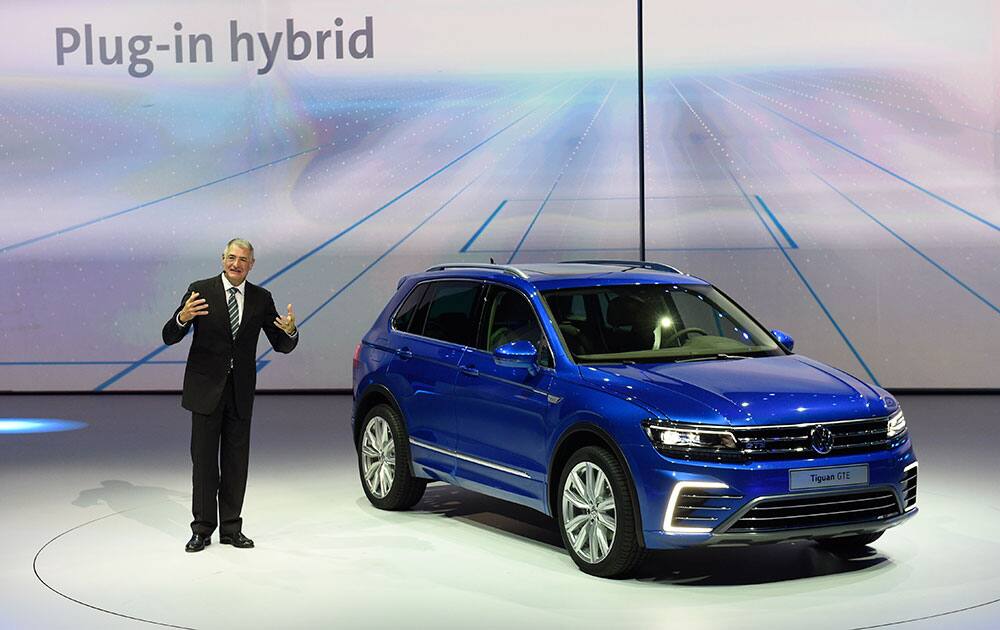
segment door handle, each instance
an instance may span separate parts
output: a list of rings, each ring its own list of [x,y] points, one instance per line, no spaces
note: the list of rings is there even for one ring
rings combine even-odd
[[[461,372],[466,375],[474,377],[478,377],[480,373],[478,369],[471,365],[466,365],[461,367]]]
[[[401,359],[406,360],[413,358],[413,353],[410,349],[406,348],[396,349],[396,353]]]

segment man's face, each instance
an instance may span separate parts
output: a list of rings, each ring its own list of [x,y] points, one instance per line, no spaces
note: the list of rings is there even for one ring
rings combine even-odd
[[[233,286],[239,286],[245,279],[254,263],[253,255],[251,251],[235,245],[227,249],[222,258],[223,269],[227,279]]]

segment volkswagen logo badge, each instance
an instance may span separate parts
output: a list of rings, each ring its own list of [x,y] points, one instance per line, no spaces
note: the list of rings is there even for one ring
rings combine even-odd
[[[810,443],[813,450],[819,454],[826,454],[830,453],[833,447],[833,434],[828,428],[822,425],[817,425],[810,431]]]

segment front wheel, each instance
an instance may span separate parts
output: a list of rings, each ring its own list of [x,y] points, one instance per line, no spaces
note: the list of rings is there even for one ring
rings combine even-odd
[[[636,569],[645,555],[645,550],[641,547],[635,522],[635,511],[624,470],[614,455],[604,448],[589,446],[578,450],[567,462],[560,479],[557,517],[564,545],[580,569],[586,573],[601,577],[615,578],[626,577]]]
[[[385,404],[376,406],[369,411],[362,424],[359,440],[358,456],[359,470],[363,489],[368,499],[375,507],[385,510],[405,510],[416,504],[422,496],[427,484],[426,480],[414,477],[411,471],[411,458],[406,427],[399,412]]]

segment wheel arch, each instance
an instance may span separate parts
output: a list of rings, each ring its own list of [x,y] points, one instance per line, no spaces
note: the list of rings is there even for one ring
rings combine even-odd
[[[384,385],[376,383],[368,386],[357,399],[354,408],[352,433],[353,441],[356,449],[358,448],[360,431],[363,419],[371,409],[380,404],[385,404],[391,407],[405,420],[399,405],[391,391]]]
[[[585,422],[573,426],[566,430],[556,443],[548,468],[547,504],[550,514],[554,519],[558,514],[557,504],[559,482],[566,464],[574,452],[587,446],[595,446],[607,449],[618,461],[625,473],[630,496],[634,507],[633,512],[636,530],[640,546],[645,547],[641,510],[633,475],[623,452],[612,436],[604,429],[593,423]]]

